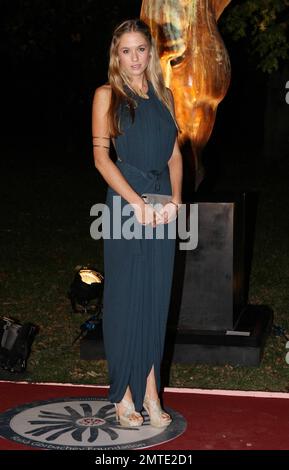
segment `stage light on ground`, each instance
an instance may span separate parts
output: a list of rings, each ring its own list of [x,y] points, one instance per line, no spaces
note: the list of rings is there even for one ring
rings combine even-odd
[[[104,275],[94,267],[90,266],[77,266],[75,269],[76,273],[67,296],[70,298],[73,312],[90,314],[89,318],[80,325],[80,333],[75,338],[72,343],[73,344],[79,339],[86,335],[88,331],[94,330],[97,328],[101,328],[102,302],[104,283]]]
[[[86,266],[77,267],[75,276],[67,296],[70,298],[73,312],[85,313],[99,310],[102,300],[104,281],[104,275],[94,267]]]

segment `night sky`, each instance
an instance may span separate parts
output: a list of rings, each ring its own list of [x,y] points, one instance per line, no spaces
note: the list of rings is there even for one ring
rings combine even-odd
[[[42,144],[56,146],[62,150],[62,157],[82,158],[79,154],[80,149],[90,150],[91,102],[95,88],[107,80],[108,51],[112,30],[117,23],[127,18],[138,16],[142,2],[137,0],[105,1],[74,0],[70,1],[34,0],[1,0],[1,27],[4,37],[1,47],[3,85],[1,91],[2,114],[5,123],[1,128],[2,146],[16,146],[15,158],[21,158],[17,151],[35,147],[39,148]],[[229,37],[223,37],[232,61],[232,81],[228,94],[219,106],[214,132],[206,149],[205,159],[209,159],[211,148],[214,148],[214,161],[218,162],[216,154],[229,153],[249,145],[258,150],[262,141],[266,81],[267,77],[255,69],[248,59],[247,43],[235,43]]]

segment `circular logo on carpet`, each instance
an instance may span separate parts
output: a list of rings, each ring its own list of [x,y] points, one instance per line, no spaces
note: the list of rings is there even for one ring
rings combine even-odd
[[[19,444],[48,449],[88,449],[95,450],[147,448],[168,441],[180,436],[186,430],[186,422],[182,415],[172,409],[166,408],[172,417],[172,422],[167,428],[155,428],[150,425],[148,415],[144,413],[144,422],[142,426],[134,428],[120,426],[115,417],[115,410],[112,404],[102,397],[67,398],[55,399],[33,402],[11,409],[0,415],[0,435]]]

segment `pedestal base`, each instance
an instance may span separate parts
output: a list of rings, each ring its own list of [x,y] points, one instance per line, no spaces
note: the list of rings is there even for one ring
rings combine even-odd
[[[231,331],[204,331],[179,329],[175,330],[171,327],[168,328],[165,356],[169,362],[190,364],[195,363],[202,363],[218,365],[226,364],[248,366],[259,366],[260,364],[266,339],[270,332],[273,319],[273,312],[268,306],[249,305],[244,309],[237,327]]]

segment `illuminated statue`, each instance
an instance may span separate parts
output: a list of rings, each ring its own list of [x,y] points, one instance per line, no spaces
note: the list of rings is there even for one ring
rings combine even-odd
[[[190,142],[190,159],[195,173],[195,190],[203,179],[203,170],[201,162],[201,153],[212,132],[215,120],[217,107],[226,94],[230,82],[231,70],[228,54],[217,27],[217,22],[225,7],[229,4],[231,0],[143,0],[140,17],[150,26],[154,38],[158,46],[166,86],[170,87],[174,95],[176,112],[176,116],[182,132],[179,139],[180,145]]]

